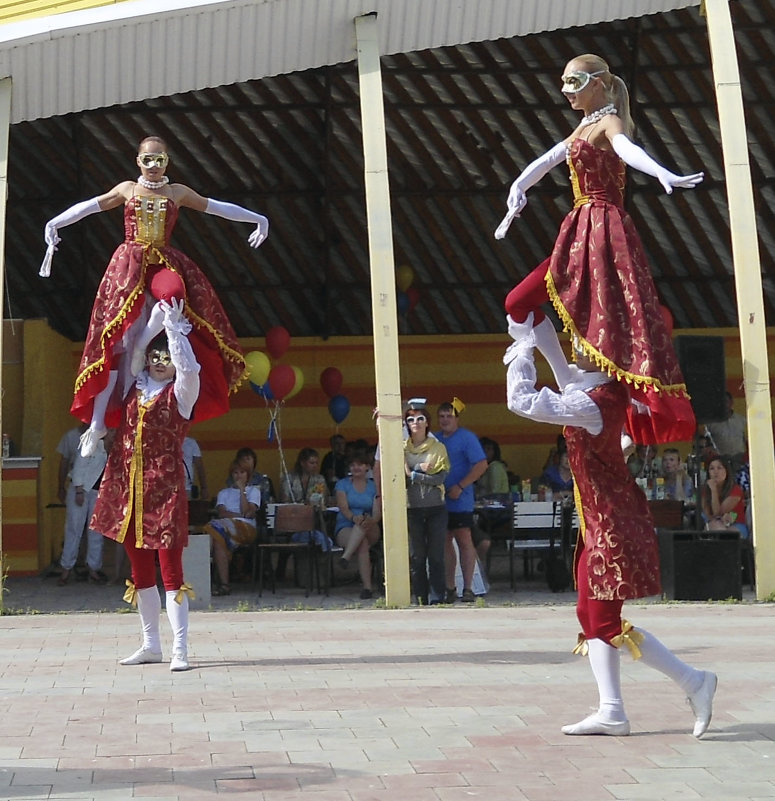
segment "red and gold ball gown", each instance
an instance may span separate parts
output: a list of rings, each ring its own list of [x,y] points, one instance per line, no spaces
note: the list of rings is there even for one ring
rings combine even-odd
[[[159,196],[135,197],[124,204],[125,240],[116,249],[100,283],[94,303],[70,412],[86,423],[91,422],[94,399],[107,385],[110,370],[120,370],[122,379],[106,413],[106,425],[114,428],[119,422],[121,411],[121,396],[133,379],[127,373],[135,340],[148,319],[147,293],[155,276],[166,268],[181,278],[185,289],[185,314],[193,326],[189,339],[201,368],[201,391],[191,422],[205,420],[223,414],[229,410],[228,396],[246,376],[244,356],[235,333],[212,286],[200,268],[188,256],[168,245],[180,210],[172,199]]]

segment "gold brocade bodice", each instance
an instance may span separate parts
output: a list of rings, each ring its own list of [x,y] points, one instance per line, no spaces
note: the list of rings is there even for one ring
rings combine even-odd
[[[140,244],[160,247],[166,245],[166,237],[165,233],[167,210],[169,199],[161,196],[147,197],[133,197],[136,226],[134,241]]]

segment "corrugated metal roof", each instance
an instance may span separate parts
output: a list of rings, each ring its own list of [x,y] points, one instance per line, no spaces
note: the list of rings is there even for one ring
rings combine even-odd
[[[211,0],[180,2],[175,0],[141,0],[0,26],[0,76],[13,76],[12,123],[157,97],[348,62],[354,58],[354,16],[377,11],[379,18],[380,52],[389,55],[477,41],[485,41],[698,5],[686,0],[437,0]]]
[[[490,333],[503,330],[502,302],[506,292],[550,251],[558,226],[571,201],[566,171],[558,167],[531,190],[528,207],[505,241],[496,242],[491,235],[502,214],[508,185],[528,162],[570,131],[577,117],[558,92],[558,71],[575,53],[600,51],[629,83],[640,141],[660,161],[683,172],[705,169],[706,179],[697,189],[665,196],[656,180],[629,170],[627,206],[643,239],[660,294],[681,329],[736,325],[726,197],[705,24],[693,8],[644,18],[388,56],[382,59],[396,263],[411,265],[420,302],[399,321],[404,333]],[[268,214],[272,225],[269,241],[256,252],[247,247],[245,227],[205,215],[183,213],[173,241],[204,267],[240,336],[261,336],[273,325],[283,324],[295,336],[369,334],[371,321],[357,71],[350,63],[12,125],[6,255],[9,306],[14,317],[47,317],[56,329],[72,339],[82,339],[98,282],[122,229],[119,211],[98,215],[65,230],[51,280],[38,279],[44,221],[71,204],[134,176],[134,148],[143,134],[160,133],[171,146],[170,176],[209,196],[230,200]],[[775,142],[771,134],[775,101],[775,0],[740,0],[732,5],[749,130],[751,165],[759,217],[765,308],[771,325],[775,320]]]

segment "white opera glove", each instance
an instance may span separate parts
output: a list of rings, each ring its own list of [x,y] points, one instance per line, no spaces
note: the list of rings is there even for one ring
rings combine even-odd
[[[96,197],[74,205],[46,223],[44,231],[44,239],[48,247],[39,272],[40,277],[49,277],[54,253],[61,240],[58,234],[58,229],[77,222],[87,216],[101,211],[98,199]]]
[[[258,248],[268,236],[269,222],[265,216],[231,203],[219,201],[212,199],[207,199],[207,205],[205,209],[205,213],[221,217],[235,222],[249,222],[257,224],[255,230],[249,235],[248,240],[251,247]]]
[[[614,136],[611,142],[613,148],[616,153],[626,164],[658,179],[667,194],[672,194],[674,187],[693,188],[703,180],[704,176],[703,172],[684,176],[680,176],[669,171],[654,160],[639,146],[634,143],[626,136],[620,133]]]
[[[166,332],[173,331],[184,336],[188,335],[192,328],[190,321],[186,318],[184,312],[185,302],[182,298],[177,300],[173,297],[170,303],[161,300],[157,303],[164,315],[163,325]]]
[[[566,147],[565,142],[560,142],[547,152],[529,164],[511,185],[507,201],[508,211],[495,232],[495,239],[503,239],[512,221],[519,216],[527,202],[526,191],[541,179],[547,173],[565,159],[566,153]]]

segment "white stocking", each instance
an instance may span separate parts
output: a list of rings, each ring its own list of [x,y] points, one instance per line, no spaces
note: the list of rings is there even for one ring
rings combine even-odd
[[[159,619],[161,608],[161,601],[158,589],[155,586],[137,590],[137,607],[140,615],[143,635],[143,649],[155,653],[161,653],[161,647],[159,627]]]
[[[703,671],[695,669],[681,660],[656,638],[647,631],[638,627],[637,631],[644,635],[644,640],[639,645],[642,661],[647,665],[661,672],[672,680],[688,695],[692,695],[698,691],[702,684],[705,675]]]
[[[177,590],[168,590],[166,593],[166,609],[173,635],[174,640],[173,645],[173,654],[187,654],[187,637],[189,610],[189,601],[188,596],[185,592],[181,592],[182,597],[179,604],[176,600]]]
[[[92,418],[90,425],[90,429],[96,432],[103,432],[101,436],[104,436],[105,428],[105,416],[110,397],[116,385],[118,374],[116,370],[109,371],[109,378],[106,386],[94,399]]]
[[[627,720],[621,692],[620,669],[620,653],[618,649],[597,638],[587,641],[590,665],[598,687],[599,697],[599,707],[597,716],[602,722],[615,723]]]
[[[571,371],[552,321],[546,316],[538,325],[534,326],[533,331],[536,345],[549,364],[555,377],[558,386],[561,391],[571,380]]]
[[[140,333],[134,346],[131,359],[131,374],[136,377],[143,369],[145,362],[145,351],[153,339],[164,330],[164,314],[159,301],[153,305],[148,321],[145,327]]]

